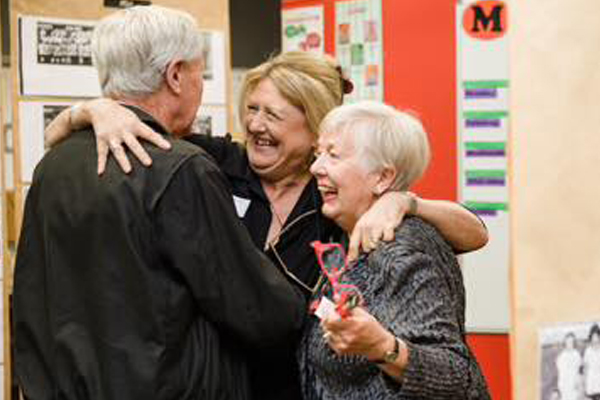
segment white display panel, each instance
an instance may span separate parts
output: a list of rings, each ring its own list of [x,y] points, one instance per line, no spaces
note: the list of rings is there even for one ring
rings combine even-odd
[[[92,66],[91,45],[91,38],[95,22],[83,20],[60,19],[29,16],[21,16],[19,20],[19,61],[21,94],[36,96],[91,97],[96,97],[100,95],[100,88],[96,69]]]
[[[324,53],[324,19],[323,6],[313,6],[309,7],[302,7],[282,10],[282,51],[313,51],[319,53]]]
[[[31,182],[35,167],[45,154],[44,140],[44,131],[46,126],[65,108],[71,105],[71,103],[43,102],[19,102],[20,140],[21,156],[21,182]]]
[[[509,285],[509,208],[508,175],[509,95],[509,57],[505,21],[505,8],[488,8],[489,2],[464,1],[456,5],[458,51],[457,58],[457,109],[459,157],[459,200],[478,214],[487,225],[490,241],[483,249],[461,257],[467,295],[466,327],[469,332],[507,332],[510,324]],[[475,7],[479,7],[478,12],[484,19],[474,20],[469,18]]]
[[[352,0],[350,1],[336,2],[335,7],[336,14],[335,25],[335,41],[336,57],[343,69],[344,73],[352,82],[354,86],[354,91],[344,97],[346,102],[353,102],[359,100],[378,100],[383,101],[384,76],[383,71],[383,47],[382,10],[381,0]]]

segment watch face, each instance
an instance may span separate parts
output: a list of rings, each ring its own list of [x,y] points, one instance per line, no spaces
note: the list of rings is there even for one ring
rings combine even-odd
[[[400,344],[399,346],[399,341],[396,337],[395,341],[395,345],[393,351],[386,352],[384,356],[384,361],[387,363],[391,363],[393,362],[398,358],[399,354],[399,350]]]
[[[384,359],[386,363],[390,363],[394,362],[397,358],[398,357],[398,353],[396,352],[389,352],[385,354]]]

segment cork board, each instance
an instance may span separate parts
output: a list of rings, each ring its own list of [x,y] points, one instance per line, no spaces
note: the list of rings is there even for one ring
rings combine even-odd
[[[11,57],[12,95],[10,99],[13,105],[14,159],[14,180],[15,184],[14,201],[14,218],[7,222],[12,224],[11,228],[17,235],[20,230],[23,210],[23,199],[28,186],[21,179],[21,164],[23,153],[26,149],[21,148],[21,142],[19,137],[20,127],[18,103],[25,101],[56,102],[71,102],[77,100],[73,98],[30,96],[21,96],[18,68],[18,15],[38,16],[65,19],[98,20],[118,9],[104,7],[104,0],[83,1],[79,0],[10,0],[10,18],[11,28],[10,39],[12,52]],[[194,1],[178,0],[151,0],[152,4],[181,9],[190,13],[196,18],[201,29],[222,31],[225,43],[226,99],[229,129],[233,126],[231,99],[231,69],[229,15],[229,0]],[[4,382],[11,382],[10,358],[8,352],[4,356]],[[4,398],[12,398],[10,385],[4,385]],[[4,265],[4,276],[12,276],[12,265]],[[8,296],[11,291],[11,282],[5,282],[4,295]],[[4,323],[4,337],[8,340],[8,326]]]
[[[520,0],[512,2],[511,17],[511,160],[512,250],[511,259],[513,326],[511,344],[515,399],[540,399],[540,361],[538,333],[541,328],[558,323],[597,320],[600,316],[600,303],[598,296],[600,285],[600,114],[600,53],[599,49],[600,27],[600,2],[584,0],[551,0],[541,3],[536,0]]]

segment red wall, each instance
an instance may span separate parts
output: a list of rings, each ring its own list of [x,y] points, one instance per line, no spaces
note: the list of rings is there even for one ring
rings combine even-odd
[[[512,390],[509,355],[510,353],[508,335],[502,334],[471,334],[466,336],[469,345],[481,366],[490,390],[492,399],[508,400],[512,399]]]
[[[401,109],[411,109],[421,117],[428,132],[432,149],[432,162],[426,175],[414,190],[424,197],[456,200],[458,183],[457,148],[457,80],[455,0],[436,1],[418,0],[382,0],[383,10],[385,101]],[[468,341],[483,370],[494,399],[508,400],[512,399],[509,358],[509,344],[508,335],[469,334]],[[335,0],[287,0],[283,8],[323,4],[325,12],[325,50],[334,55]]]

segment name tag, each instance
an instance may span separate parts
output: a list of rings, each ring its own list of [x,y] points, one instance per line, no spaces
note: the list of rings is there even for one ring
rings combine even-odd
[[[234,204],[237,214],[239,218],[243,218],[245,215],[248,209],[251,202],[249,199],[244,198],[233,195],[232,197],[233,197]]]
[[[333,318],[338,319],[340,318],[339,314],[337,313],[335,304],[327,297],[323,296],[314,314],[321,319],[333,317]]]

